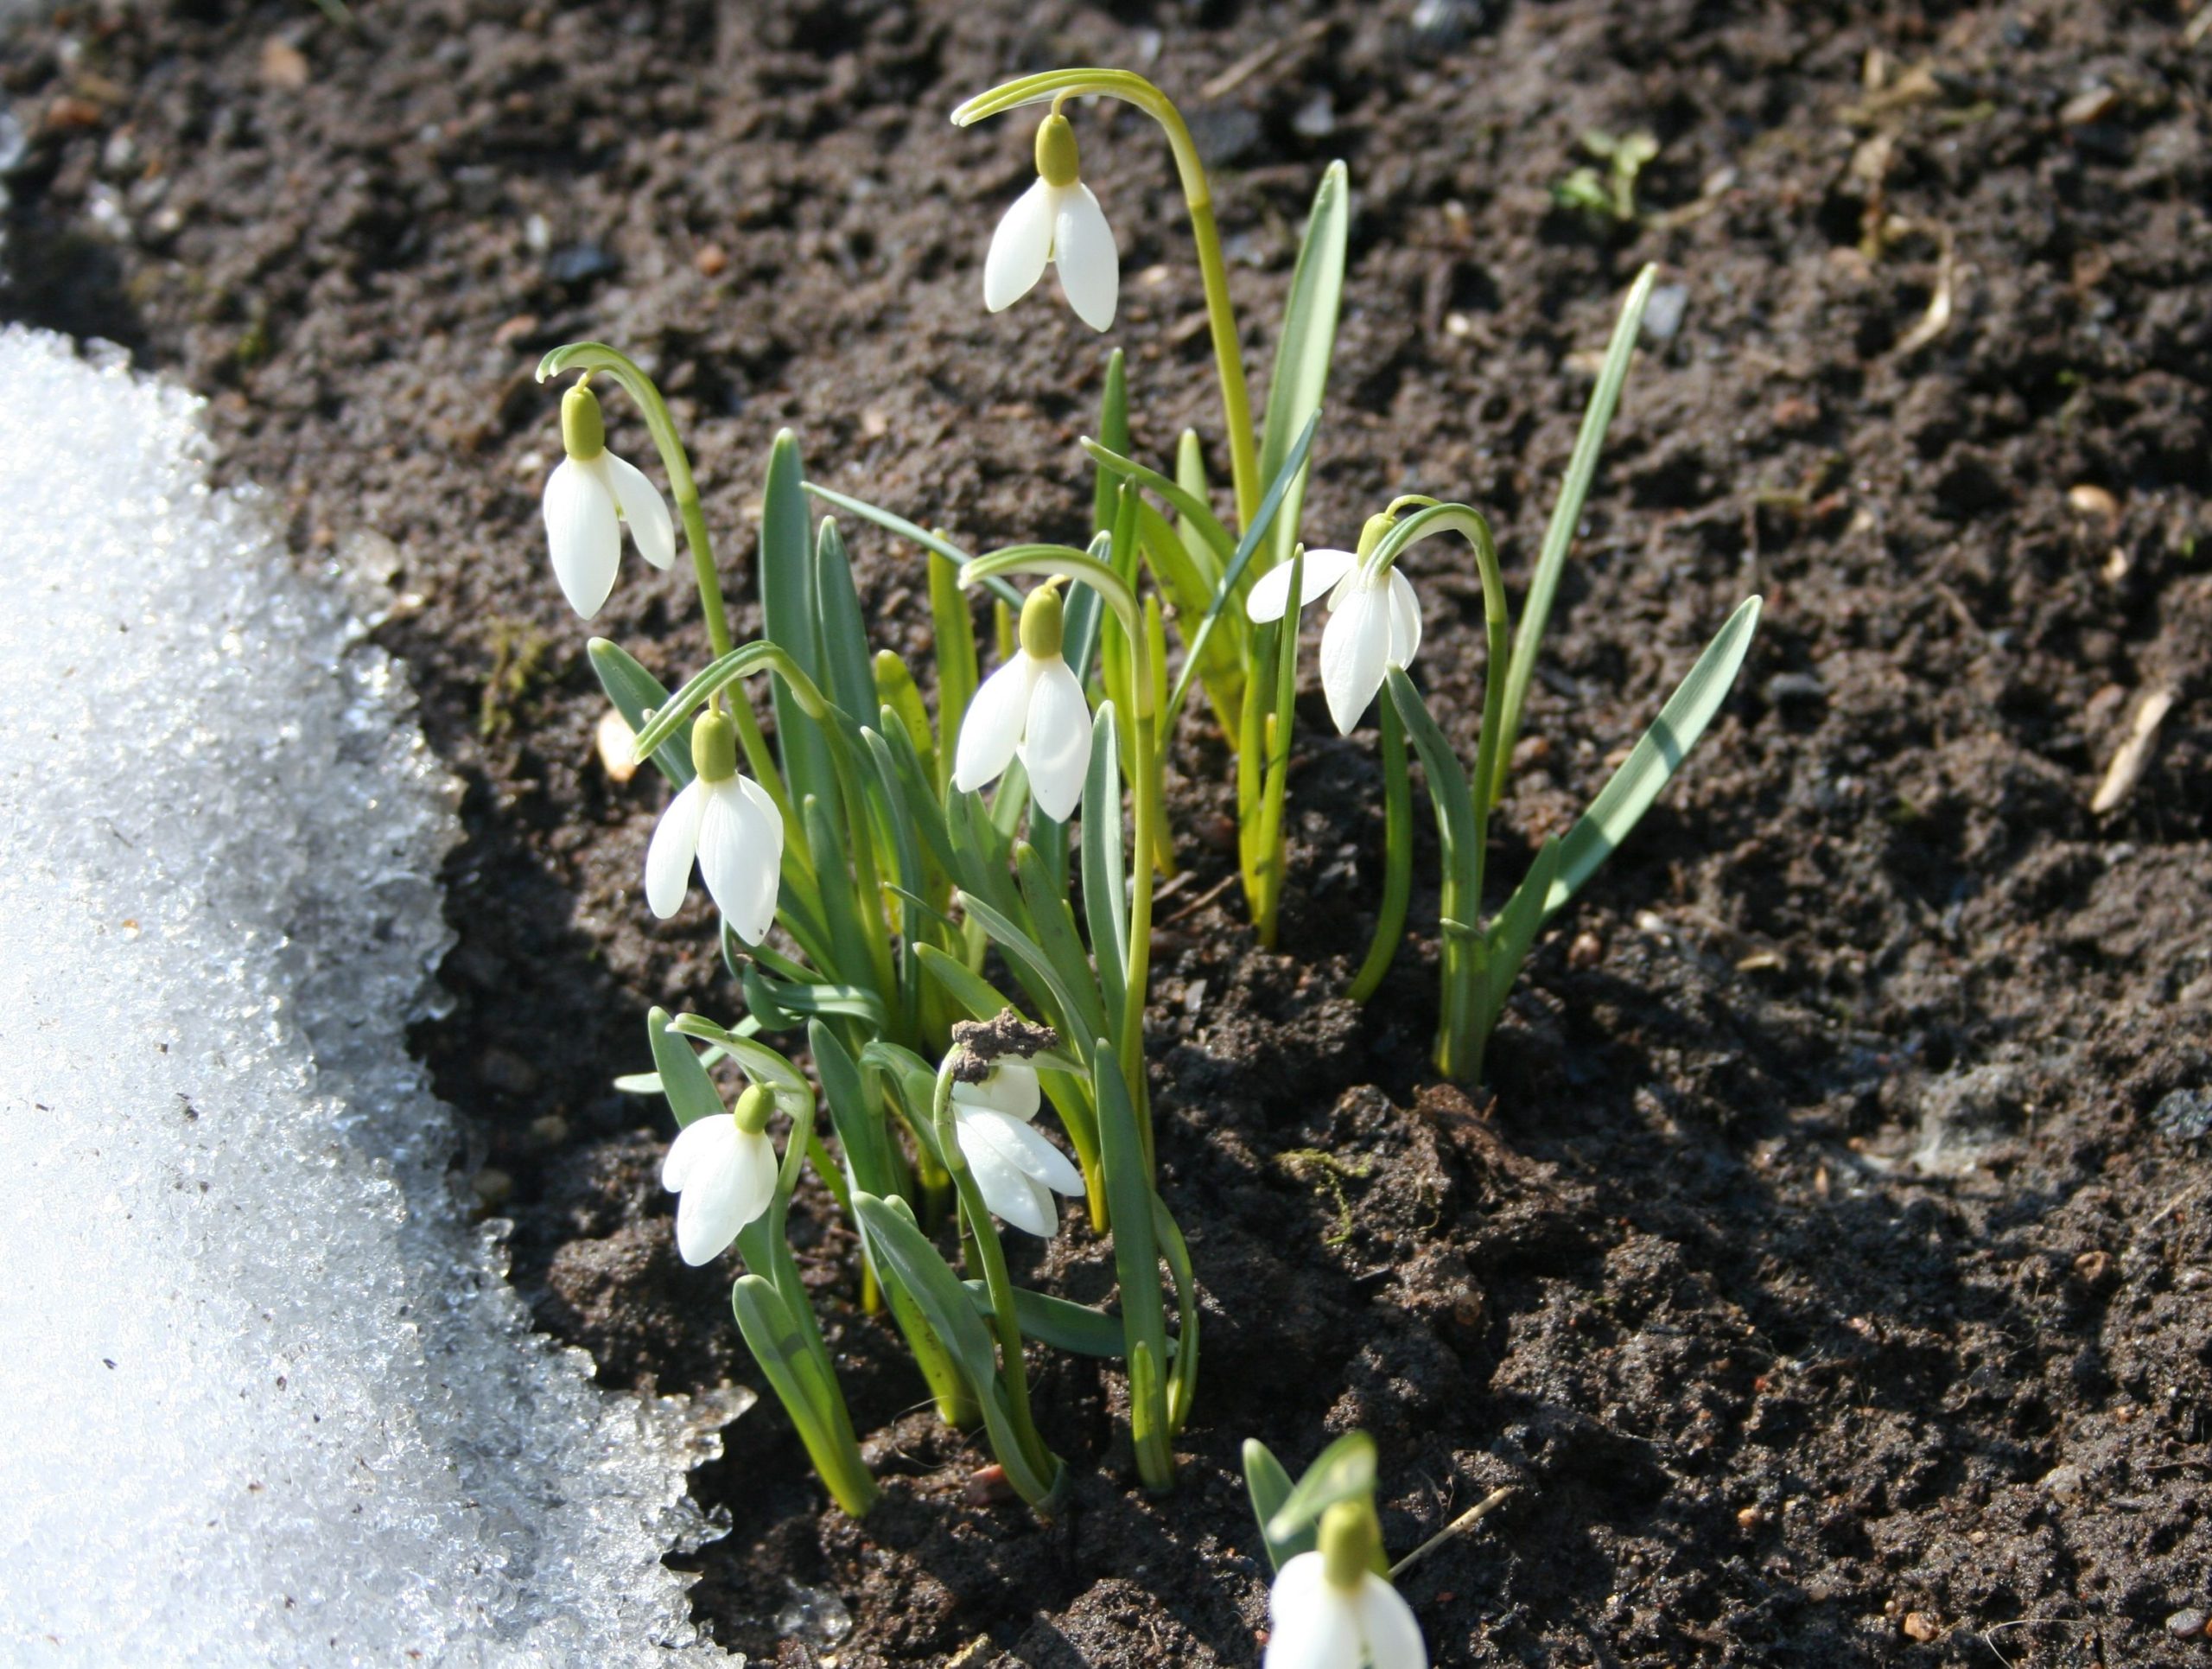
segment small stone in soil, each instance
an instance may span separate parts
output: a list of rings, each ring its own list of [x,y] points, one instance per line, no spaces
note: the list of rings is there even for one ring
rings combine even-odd
[[[1941,1632],[1941,1626],[1937,1620],[1927,1613],[1916,1610],[1907,1614],[1901,1625],[1903,1632],[1913,1640],[1923,1643],[1935,1640]]]
[[[964,1497],[969,1505],[978,1507],[1003,1504],[1013,1500],[1014,1494],[1002,1466],[995,1463],[980,1468],[971,1475],[964,1488]]]
[[[2164,1627],[2168,1634],[2177,1638],[2185,1638],[2207,1634],[2208,1626],[2212,1626],[2212,1615],[2202,1608],[2189,1608],[2175,1611],[2165,1619]]]

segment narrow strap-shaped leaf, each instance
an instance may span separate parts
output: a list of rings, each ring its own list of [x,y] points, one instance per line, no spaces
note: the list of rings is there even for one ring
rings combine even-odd
[[[1234,557],[1237,543],[1200,497],[1189,492],[1178,482],[1086,436],[1078,443],[1101,469],[1121,476],[1164,497],[1206,545],[1224,569]]]
[[[1268,1534],[1268,1527],[1291,1494],[1294,1484],[1286,1469],[1265,1444],[1256,1438],[1246,1439],[1242,1452],[1243,1472],[1249,1498],[1272,1566],[1276,1570],[1300,1553],[1311,1551],[1318,1542],[1318,1532],[1308,1528],[1280,1543]]]
[[[1182,1431],[1194,1402],[1198,1364],[1201,1322],[1197,1284],[1185,1237],[1156,1190],[1152,1200],[1154,1236],[1160,1255],[1168,1266],[1175,1290],[1179,1322],[1178,1335],[1170,1341],[1175,1367],[1167,1390],[1171,1434]]]
[[[1546,905],[1560,868],[1564,844],[1557,836],[1546,839],[1526,876],[1488,927],[1491,950],[1485,966],[1485,986],[1478,1018],[1478,1031],[1485,1036],[1494,1027],[1513,984],[1548,915]]]
[[[805,491],[815,498],[854,514],[954,564],[957,567],[971,560],[970,554],[947,538],[925,531],[911,521],[868,502],[810,481],[802,483]],[[989,583],[992,593],[1018,609],[1021,601],[1020,591],[1002,580]]]
[[[763,617],[763,636],[779,647],[817,687],[823,684],[815,593],[812,537],[797,441],[788,430],[779,432],[772,443],[764,491],[758,566]],[[772,676],[772,697],[785,775],[794,803],[802,808],[810,795],[821,799],[833,829],[837,826],[836,784],[826,738],[779,673]],[[833,867],[826,854],[836,850],[835,844],[821,850],[824,868]]]
[[[937,982],[971,1018],[981,1021],[993,1020],[1005,1009],[1020,1007],[1012,1003],[982,975],[969,968],[963,961],[934,946],[925,944],[918,951],[925,975]]]
[[[1099,1001],[1094,987],[1086,1003],[1077,987],[1065,980],[1057,964],[1026,931],[980,898],[963,894],[962,905],[972,918],[981,922],[991,940],[995,943],[1039,1006],[1047,1008],[1050,1022],[1065,1035],[1077,1036],[1096,1035],[1103,1026],[1086,1031],[1077,1025],[1077,1017],[1096,1010]]]
[[[1574,449],[1530,579],[1509,661],[1503,716],[1491,783],[1485,786],[1494,805],[1500,799],[1520,731],[1526,694],[1566,558],[1579,526],[1608,430],[1630,368],[1644,311],[1656,279],[1656,266],[1646,264],[1624,300],[1586,411]]]
[[[1270,1540],[1288,1538],[1304,1527],[1317,1526],[1325,1509],[1339,1501],[1371,1497],[1376,1481],[1376,1450],[1372,1436],[1363,1431],[1353,1431],[1336,1439],[1319,1456],[1294,1487],[1288,1498],[1273,1513],[1266,1530]]]
[[[824,922],[835,961],[829,971],[848,984],[861,984],[874,969],[869,940],[861,924],[861,912],[851,873],[841,863],[825,862],[819,873]],[[802,820],[810,844],[818,853],[835,853],[840,850],[840,836],[822,799],[810,795],[802,805]]]
[[[904,808],[907,827],[918,836],[942,873],[953,874],[953,852],[942,806],[931,788],[927,768],[900,726],[887,712],[882,730],[862,729],[862,741],[887,795],[894,797]]]
[[[650,1044],[661,1090],[680,1129],[700,1118],[728,1112],[698,1054],[671,1029],[671,1019],[667,1010],[655,1006],[647,1016]]]
[[[1123,979],[1128,960],[1128,908],[1121,780],[1115,711],[1111,703],[1102,704],[1094,718],[1090,762],[1083,799],[1081,866],[1085,914],[1106,1012],[1118,1015],[1123,1004]]]
[[[819,523],[814,546],[814,592],[823,688],[843,713],[856,720],[879,710],[880,699],[868,649],[868,633],[845,545],[834,519],[824,516]]]
[[[1025,842],[1015,848],[1017,870],[1033,931],[1034,944],[1052,960],[1060,984],[1074,995],[1078,1006],[1069,1016],[1087,1035],[1106,1031],[1108,1011],[1101,997],[1092,962],[1078,935],[1064,882],[1057,882],[1033,846]]]
[[[605,639],[594,639],[588,648],[588,656],[605,693],[634,733],[645,726],[649,714],[666,706],[670,693],[652,673],[620,647]],[[671,785],[680,789],[690,783],[695,774],[690,756],[691,721],[687,720],[675,736],[653,751],[650,758]]]
[[[1547,917],[1562,907],[1610,856],[1649,808],[1725,702],[1746,653],[1760,614],[1763,599],[1753,595],[1738,606],[1595,799],[1564,838],[1559,868],[1545,901]]]
[[[1231,598],[1242,599],[1240,586],[1255,554],[1273,526],[1293,483],[1305,466],[1319,420],[1317,410],[1276,472],[1243,534],[1196,632],[1185,635],[1185,659],[1167,704],[1162,723],[1162,734],[1171,734],[1191,682],[1202,661],[1205,647]]]
[[[771,1090],[782,1111],[795,1120],[804,1118],[810,1123],[814,1104],[814,1090],[804,1075],[781,1054],[750,1035],[728,1029],[701,1016],[687,1014],[676,1017],[667,1028],[677,1035],[710,1042],[736,1061],[750,1080]]]
[[[1039,1476],[1027,1461],[1000,1380],[991,1332],[974,1309],[958,1277],[945,1264],[899,1202],[861,1192],[855,1196],[855,1209],[879,1269],[903,1286],[960,1369],[981,1409],[992,1449],[1018,1493],[1034,1505],[1050,1498],[1058,1478]]]
[[[1024,1335],[1058,1349],[1097,1359],[1119,1360],[1123,1356],[1124,1343],[1121,1319],[1097,1309],[1021,1287],[1014,1292],[1015,1312]],[[995,1313],[987,1284],[972,1278],[963,1283],[978,1315],[988,1320]]]
[[[1110,350],[1103,379],[1097,431],[1101,443],[1118,453],[1128,454],[1131,449],[1124,353],[1119,347]],[[1109,471],[1097,470],[1094,485],[1093,532],[1109,530],[1114,518],[1115,483]]]
[[[856,1517],[868,1513],[877,1494],[856,1454],[840,1441],[842,1398],[832,1385],[825,1395],[836,1398],[836,1407],[828,1407],[815,1363],[806,1352],[804,1335],[772,1283],[751,1273],[741,1277],[732,1290],[733,1312],[741,1336],[796,1429],[818,1474],[848,1513]]]
[[[1290,286],[1266,405],[1258,463],[1258,478],[1272,481],[1290,454],[1293,439],[1319,414],[1327,384],[1339,314],[1351,213],[1348,172],[1341,162],[1331,164],[1318,188]],[[1297,537],[1305,481],[1302,468],[1291,481],[1269,537],[1273,567],[1286,560]]]
[[[1113,1048],[1102,1035],[1095,1040],[1092,1068],[1103,1169],[1113,1230],[1114,1249],[1127,1357],[1131,1366],[1132,1430],[1139,1450],[1140,1468],[1149,1487],[1158,1487],[1173,1480],[1173,1462],[1164,1379],[1140,1386],[1137,1370],[1141,1364],[1163,1372],[1169,1354],[1152,1208],[1153,1190],[1135,1107]]]
[[[823,1016],[842,1016],[860,1019],[874,1030],[886,1029],[890,1021],[885,1003],[877,993],[863,986],[827,982],[796,982],[774,979],[760,972],[756,964],[747,964],[741,978],[748,1009],[771,1030],[789,1029],[809,1018]]]
[[[832,1029],[816,1019],[808,1025],[809,1045],[823,1088],[823,1098],[856,1186],[878,1194],[894,1186],[897,1177],[891,1155],[888,1133],[859,1066]]]

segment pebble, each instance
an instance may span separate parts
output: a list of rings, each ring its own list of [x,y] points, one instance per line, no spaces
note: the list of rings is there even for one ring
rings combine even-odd
[[[2165,1618],[2164,1627],[2168,1634],[2177,1638],[2186,1638],[2205,1634],[2212,1625],[2212,1615],[2200,1608],[2189,1608],[2175,1611]]]
[[[601,766],[608,778],[618,784],[627,783],[635,774],[639,764],[635,749],[635,734],[622,714],[610,706],[602,715],[594,729],[594,747]]]
[[[1651,341],[1662,342],[1670,341],[1678,332],[1684,317],[1690,293],[1688,284],[1676,283],[1659,286],[1649,293],[1643,323],[1643,331]]]
[[[1937,1619],[1925,1612],[1916,1610],[1907,1613],[1900,1627],[1906,1636],[1916,1641],[1924,1643],[1934,1640],[1942,1633],[1941,1625]]]
[[[2069,1462],[2054,1468],[2041,1479],[2039,1487],[2046,1493],[2060,1500],[2069,1500],[2079,1494],[2086,1480],[2082,1467]]]
[[[479,1171],[472,1180],[472,1188],[480,1202],[487,1207],[495,1207],[505,1202],[512,1194],[512,1178],[504,1170],[488,1167]]]
[[[2084,482],[2068,489],[2067,497],[2069,506],[2079,513],[2109,521],[2118,520],[2120,513],[2117,500],[2109,491],[2095,484]]]
[[[477,1077],[486,1086],[496,1091],[519,1096],[530,1094],[538,1085],[538,1073],[530,1063],[512,1051],[495,1047],[486,1051],[478,1062]]]

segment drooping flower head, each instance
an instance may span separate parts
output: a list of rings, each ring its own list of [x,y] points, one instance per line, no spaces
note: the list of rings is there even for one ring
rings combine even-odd
[[[785,831],[780,812],[765,789],[736,771],[735,726],[721,710],[702,713],[694,726],[691,744],[696,778],[675,795],[663,813],[647,850],[645,880],[647,901],[656,916],[666,920],[682,907],[695,860],[715,904],[739,937],[750,945],[760,942],[775,919]]]
[[[963,793],[977,790],[999,778],[1018,755],[1027,770],[1036,806],[1054,821],[1065,821],[1080,801],[1091,755],[1090,712],[1083,688],[1063,655],[1064,612],[1057,582],[1050,582],[1029,594],[1020,614],[1019,652],[981,685],[963,720],[955,757],[954,786]]]
[[[1078,153],[1072,126],[1056,109],[1039,124],[1034,147],[1039,179],[1007,212],[995,232],[986,261],[983,288],[987,308],[994,313],[1007,308],[1034,287],[1049,263],[1057,268],[1064,293],[1078,318],[1098,332],[1112,326],[1118,302],[1118,252],[1097,199],[1079,178]]]
[[[1428,1660],[1420,1629],[1405,1600],[1371,1565],[1377,1545],[1372,1503],[1363,1500],[1336,1501],[1322,1515],[1317,1551],[1295,1556],[1282,1565],[1269,1596],[1269,1633],[1262,1669],[1427,1669]]]
[[[1422,638],[1419,602],[1410,583],[1395,567],[1380,568],[1366,558],[1390,523],[1386,517],[1371,518],[1358,552],[1327,548],[1305,551],[1299,609],[1327,596],[1329,613],[1320,647],[1320,675],[1332,717],[1341,734],[1349,734],[1382,686],[1388,670],[1410,666]],[[1259,623],[1281,619],[1289,609],[1289,589],[1294,563],[1282,563],[1254,583],[1247,599],[1248,617]]]
[[[695,1266],[709,1263],[731,1244],[741,1230],[769,1207],[778,1183],[778,1159],[765,1131],[772,1100],[767,1090],[749,1084],[731,1114],[711,1113],[686,1125],[672,1142],[661,1169],[663,1187],[677,1193],[677,1242],[683,1261]]]
[[[543,491],[543,511],[552,563],[563,594],[580,616],[589,619],[597,614],[610,593],[620,564],[621,524],[626,522],[639,552],[655,567],[666,570],[674,559],[674,531],[670,512],[659,492],[640,471],[606,449],[603,416],[595,396],[582,379],[563,393],[561,429],[566,457],[553,471]]]
[[[1084,1178],[1073,1163],[1031,1124],[1041,1105],[1041,1086],[1035,1067],[1024,1060],[1001,1058],[978,1085],[955,1080],[950,1091],[958,1146],[990,1211],[1014,1226],[1046,1239],[1057,1232],[1058,1218],[1054,1192],[1077,1197],[1084,1193]]]

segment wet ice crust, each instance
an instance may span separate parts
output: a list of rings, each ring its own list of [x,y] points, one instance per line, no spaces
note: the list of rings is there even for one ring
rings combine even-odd
[[[531,1335],[498,1252],[448,1191],[454,1124],[405,1049],[404,1027],[435,998],[432,971],[447,945],[437,870],[457,833],[449,784],[412,722],[404,681],[332,584],[300,578],[255,504],[212,492],[191,400],[112,361],[88,365],[59,339],[10,328],[0,339],[0,502],[7,507],[9,602],[0,609],[0,1660],[44,1665],[701,1665],[734,1661],[698,1640],[664,1552],[705,1532],[683,1475],[716,1443],[704,1411],[601,1392],[585,1356]]]

